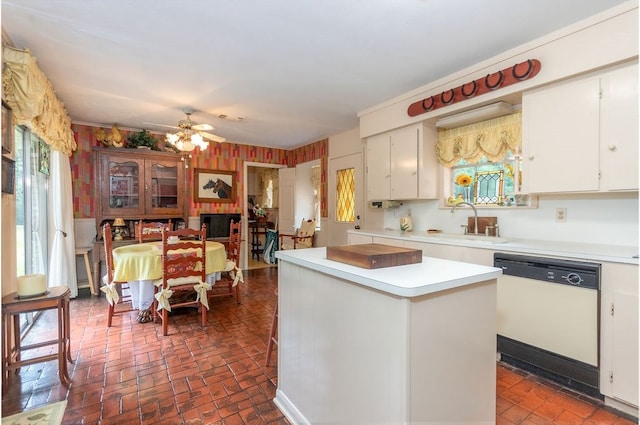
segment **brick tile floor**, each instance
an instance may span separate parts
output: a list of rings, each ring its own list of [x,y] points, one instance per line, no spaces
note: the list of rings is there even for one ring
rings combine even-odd
[[[74,364],[69,366],[73,384],[67,389],[59,383],[56,361],[37,364],[22,368],[19,375],[14,376],[12,386],[5,391],[2,402],[2,417],[24,410],[67,399],[63,424],[289,424],[273,402],[277,385],[276,351],[269,367],[264,364],[267,341],[276,300],[277,267],[245,271],[245,283],[241,287],[242,305],[237,305],[234,298],[216,298],[211,305],[208,327],[203,329],[194,308],[172,313],[168,336],[163,337],[160,324],[136,322],[136,311],[115,316],[111,329],[106,326],[106,300],[102,297],[92,297],[84,290],[71,303],[72,353]],[[603,407],[599,401],[575,394],[561,387],[506,365],[498,364],[497,382],[497,424],[588,424],[627,425],[635,422]],[[25,343],[44,340],[56,327],[55,311],[43,313],[26,337]]]

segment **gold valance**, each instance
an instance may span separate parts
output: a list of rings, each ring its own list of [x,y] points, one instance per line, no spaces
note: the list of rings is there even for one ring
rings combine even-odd
[[[71,128],[71,121],[62,103],[56,96],[53,88],[46,76],[38,67],[36,59],[31,54],[29,50],[22,50],[3,45],[3,61],[4,69],[2,77],[3,99],[11,107],[15,125],[25,125],[54,149],[70,156],[77,146]]]
[[[513,114],[473,124],[452,129],[439,129],[439,140],[435,148],[438,160],[444,167],[450,167],[462,159],[470,163],[477,163],[484,155],[491,161],[497,161],[503,158],[506,151],[510,150],[514,153],[520,150],[521,143],[521,112],[519,111]]]

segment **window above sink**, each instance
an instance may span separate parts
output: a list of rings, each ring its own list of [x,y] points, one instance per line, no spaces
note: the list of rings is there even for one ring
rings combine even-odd
[[[445,196],[445,206],[451,206],[461,202],[468,202],[477,207],[490,207],[494,208],[511,207],[532,207],[532,199],[527,195],[521,193],[522,178],[521,131],[521,113],[519,111],[512,114],[457,128],[439,130],[439,141],[436,147],[437,159],[445,168],[444,190]]]

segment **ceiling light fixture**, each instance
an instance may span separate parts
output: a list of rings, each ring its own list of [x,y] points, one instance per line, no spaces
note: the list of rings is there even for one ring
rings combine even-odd
[[[436,123],[436,127],[449,129],[454,128],[495,118],[513,113],[513,106],[509,103],[502,101],[474,109],[441,118]]]
[[[206,150],[209,146],[209,142],[204,140],[202,136],[189,128],[188,128],[176,133],[166,133],[166,140],[182,152],[192,152],[197,146],[202,151]]]

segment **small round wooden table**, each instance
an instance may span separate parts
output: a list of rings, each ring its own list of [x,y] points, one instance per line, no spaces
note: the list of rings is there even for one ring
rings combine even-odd
[[[10,386],[12,370],[19,370],[20,367],[37,363],[58,359],[60,381],[64,385],[69,385],[71,381],[68,374],[67,361],[72,362],[70,348],[70,324],[69,313],[70,291],[67,286],[49,287],[48,292],[44,295],[32,297],[17,297],[17,291],[2,297],[3,362],[2,366],[3,378],[3,392]],[[57,339],[21,346],[20,335],[20,323],[19,314],[46,310],[57,309],[58,323],[58,330]],[[21,360],[21,351],[57,344],[57,353]]]

